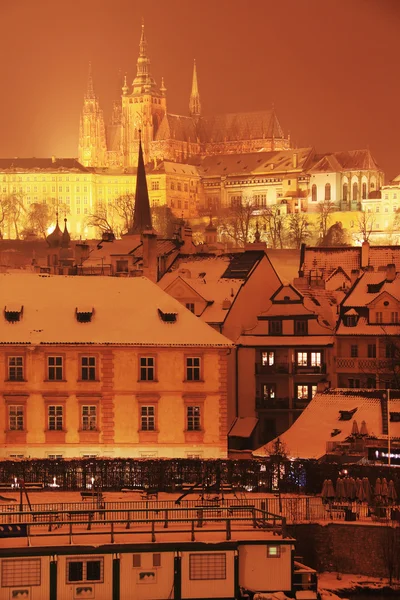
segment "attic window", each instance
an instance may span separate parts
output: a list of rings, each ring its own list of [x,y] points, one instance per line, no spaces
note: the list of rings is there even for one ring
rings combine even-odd
[[[357,324],[358,319],[358,315],[352,314],[350,315],[345,315],[345,323],[347,327],[355,327]]]
[[[206,272],[200,272],[198,275],[199,278],[204,278],[206,276]]]
[[[390,412],[390,421],[393,422],[400,422],[400,412]]]
[[[353,416],[357,410],[357,408],[350,410],[339,410],[339,420],[342,421],[347,421],[351,420]]]
[[[4,309],[4,316],[7,321],[11,323],[14,323],[20,321],[22,317],[23,311],[23,306],[21,305],[6,305]]]
[[[160,317],[163,322],[169,323],[173,323],[177,321],[177,313],[165,313],[160,309],[158,309],[158,312]]]
[[[367,292],[370,293],[378,293],[384,285],[385,281],[381,281],[383,282],[367,284]]]
[[[334,437],[341,433],[341,430],[339,429],[333,429],[333,431],[331,433],[331,437]]]
[[[93,308],[83,307],[77,307],[76,310],[76,318],[78,322],[82,323],[86,323],[91,322],[92,317],[94,313],[94,309]]]

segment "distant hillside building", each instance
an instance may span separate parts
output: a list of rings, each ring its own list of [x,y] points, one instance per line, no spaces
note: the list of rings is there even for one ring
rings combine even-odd
[[[79,160],[84,166],[99,167],[133,167],[137,165],[139,132],[141,131],[146,162],[157,160],[169,160],[186,163],[191,156],[230,153],[245,153],[263,150],[280,150],[290,148],[290,141],[284,134],[273,109],[265,111],[204,116],[201,108],[196,63],[194,67],[188,115],[175,115],[167,110],[167,91],[163,78],[159,87],[151,74],[144,25],[142,27],[136,75],[131,85],[124,78],[121,97],[114,102],[110,124],[106,126],[98,98],[94,91],[91,68],[80,123],[79,148]]]

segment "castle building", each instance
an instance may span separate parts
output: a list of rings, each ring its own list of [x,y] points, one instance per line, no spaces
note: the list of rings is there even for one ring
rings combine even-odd
[[[94,90],[91,68],[81,116],[79,142],[79,161],[86,167],[97,167],[128,168],[136,166],[138,159],[138,146],[140,131],[143,144],[145,163],[156,160],[166,160],[185,162],[193,156],[204,156],[218,154],[255,152],[261,150],[282,150],[290,148],[290,139],[284,135],[274,110],[206,116],[202,114],[196,63],[194,65],[191,94],[189,100],[189,115],[170,114],[167,110],[167,91],[163,78],[159,87],[151,74],[144,25],[142,25],[136,76],[130,86],[125,75],[120,101],[114,102],[110,123],[106,126],[98,98]]]

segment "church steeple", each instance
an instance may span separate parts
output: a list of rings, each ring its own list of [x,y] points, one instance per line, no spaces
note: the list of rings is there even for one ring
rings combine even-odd
[[[93,80],[92,71],[92,67],[91,62],[89,62],[88,75],[87,91],[85,95],[85,99],[95,99],[96,97],[94,91]]]
[[[89,69],[87,89],[84,98],[83,108],[80,123],[79,148],[79,162],[85,166],[96,167],[102,167],[106,165],[106,144],[105,129],[103,113],[100,107],[98,99],[94,92],[91,63],[89,63]]]
[[[152,229],[152,223],[150,205],[143,155],[141,136],[139,138],[139,149],[137,175],[136,183],[135,202],[133,224],[132,230],[130,233],[138,234],[144,231]]]
[[[192,86],[189,104],[189,109],[191,117],[200,117],[201,113],[201,108],[200,97],[198,87],[197,73],[196,60],[194,60],[193,74],[192,81]]]
[[[133,92],[138,92],[140,93],[152,91],[156,86],[155,81],[151,75],[150,70],[150,60],[147,54],[147,43],[144,26],[144,22],[142,22],[141,36],[139,46],[139,56],[137,62],[137,73],[135,78],[133,81]]]

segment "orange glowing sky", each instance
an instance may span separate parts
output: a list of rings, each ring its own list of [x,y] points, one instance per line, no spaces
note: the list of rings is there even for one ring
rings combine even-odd
[[[294,143],[299,146],[313,145],[319,151],[353,149],[369,147],[389,179],[400,173],[400,45],[398,41],[400,26],[400,0],[196,0],[68,0],[0,0],[1,37],[0,156],[77,156],[79,116],[87,77],[88,61],[92,61],[95,87],[107,120],[116,91],[119,68],[127,73],[129,84],[135,75],[141,20],[144,16],[153,74],[157,82],[164,76],[167,89],[167,104],[169,112],[187,114],[193,57],[197,60],[200,92],[204,114],[269,108],[273,102],[284,132],[290,131]]]

